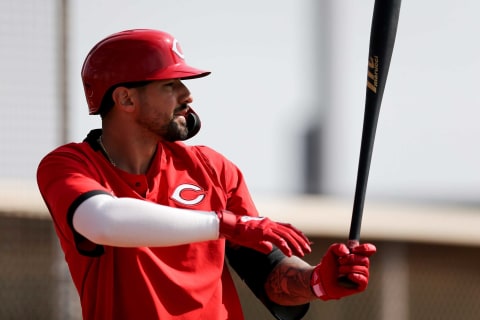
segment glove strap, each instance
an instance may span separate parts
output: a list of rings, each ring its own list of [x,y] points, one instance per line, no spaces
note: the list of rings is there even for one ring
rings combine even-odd
[[[320,265],[319,265],[313,270],[310,283],[313,293],[319,298],[323,300],[327,300],[327,296],[321,281],[319,269]]]
[[[220,221],[219,226],[219,232],[221,237],[224,237],[233,236],[236,223],[237,223],[237,216],[234,214],[226,210],[220,210],[215,212]]]

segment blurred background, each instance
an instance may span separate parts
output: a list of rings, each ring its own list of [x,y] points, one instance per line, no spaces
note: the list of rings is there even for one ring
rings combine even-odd
[[[203,121],[201,133],[187,143],[208,145],[227,156],[242,169],[261,214],[292,223],[306,232],[315,243],[315,251],[306,259],[316,264],[331,242],[347,240],[363,120],[369,36],[374,0],[235,1],[205,0],[150,1],[104,0],[0,0],[0,10],[0,138],[0,319],[81,319],[81,310],[47,211],[36,188],[35,175],[38,162],[48,151],[66,142],[82,140],[90,129],[100,127],[99,117],[89,116],[79,73],[84,59],[93,45],[110,34],[131,28],[152,28],[167,31],[179,39],[189,64],[213,72],[208,78],[184,81],[194,96],[193,106]],[[474,0],[446,1],[403,1],[396,42],[377,129],[362,230],[362,241],[373,241],[380,251],[372,260],[372,278],[367,292],[338,301],[313,303],[305,319],[327,318],[332,319],[478,319],[480,288],[480,150],[477,139],[480,135],[478,81],[480,46],[474,35],[480,30],[477,14],[480,3]],[[273,319],[237,278],[246,319]]]

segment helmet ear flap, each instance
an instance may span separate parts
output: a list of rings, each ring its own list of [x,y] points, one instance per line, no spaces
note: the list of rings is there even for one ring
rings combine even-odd
[[[197,134],[200,130],[201,126],[201,122],[199,117],[191,107],[185,117],[187,125],[188,133],[187,137],[182,140],[186,140],[191,138]]]

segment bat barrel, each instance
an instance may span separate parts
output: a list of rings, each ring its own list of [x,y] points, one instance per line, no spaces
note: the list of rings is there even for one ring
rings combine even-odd
[[[360,232],[369,173],[379,114],[394,46],[399,16],[401,0],[375,0],[371,29],[370,38],[365,107],[361,146],[359,160],[355,193],[349,237],[349,241],[360,241]]]

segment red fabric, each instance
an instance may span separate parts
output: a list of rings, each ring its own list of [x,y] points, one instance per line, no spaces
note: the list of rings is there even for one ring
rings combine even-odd
[[[206,147],[189,147],[181,143],[159,143],[157,153],[146,175],[132,175],[115,168],[98,152],[93,151],[87,143],[64,145],[45,157],[39,165],[37,176],[39,188],[49,209],[74,282],[80,296],[84,319],[200,319],[217,320],[223,319],[242,320],[243,316],[238,297],[228,270],[224,265],[225,241],[219,240],[180,246],[156,248],[148,247],[134,248],[104,247],[104,254],[98,257],[83,256],[77,250],[73,231],[69,226],[67,212],[76,198],[92,190],[106,191],[118,197],[132,197],[180,208],[215,211],[227,209],[241,215],[259,216],[239,170],[221,155]]]

